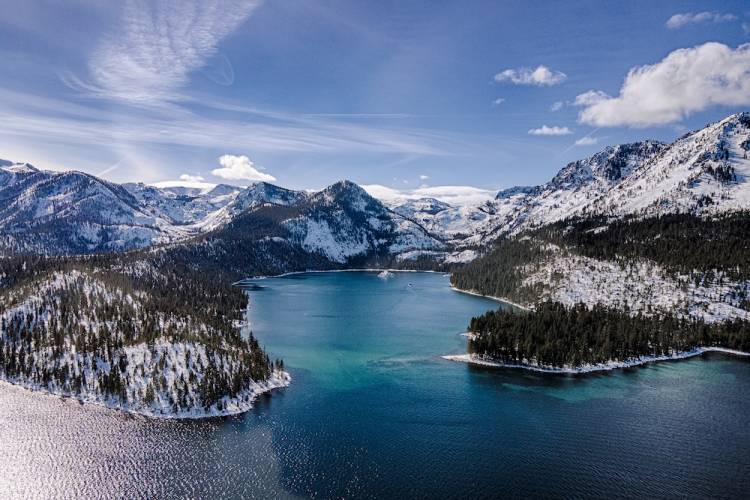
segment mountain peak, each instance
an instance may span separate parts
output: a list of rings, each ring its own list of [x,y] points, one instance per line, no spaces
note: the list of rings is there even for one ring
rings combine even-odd
[[[342,180],[334,183],[324,189],[318,193],[327,199],[341,201],[348,201],[363,206],[373,203],[379,203],[376,199],[371,196],[366,190],[357,184],[349,180]]]
[[[17,173],[36,173],[40,171],[32,165],[28,163],[16,163],[5,160],[0,160],[0,168],[8,172]]]

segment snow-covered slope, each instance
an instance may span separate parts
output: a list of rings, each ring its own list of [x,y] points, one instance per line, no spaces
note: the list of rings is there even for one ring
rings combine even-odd
[[[88,174],[72,171],[57,173],[40,171],[26,164],[0,167],[0,248],[4,252],[67,253],[84,253],[99,250],[119,250],[149,245],[181,237],[184,233],[163,217],[150,213],[122,186],[104,181]]]
[[[149,213],[168,220],[175,225],[192,225],[200,223],[213,214],[234,201],[243,188],[223,184],[215,185],[210,185],[206,188],[189,188],[181,186],[172,186],[160,187],[138,183],[129,183],[123,185]]]
[[[232,220],[238,215],[250,209],[267,204],[281,206],[293,206],[304,202],[308,196],[305,192],[290,190],[264,182],[257,182],[234,195],[231,201],[219,209],[209,214],[195,225],[202,230],[213,230]]]
[[[730,212],[750,208],[750,160],[748,156],[750,148],[750,113],[739,113],[680,138],[668,147],[648,158],[643,165],[626,178],[616,190],[612,190],[587,205],[585,213],[615,216],[631,215],[646,216],[670,213],[690,213],[704,215]]]
[[[537,226],[571,217],[603,216],[614,217],[632,216],[643,217],[674,213],[688,213],[703,215],[730,212],[750,208],[750,162],[747,158],[750,147],[750,113],[738,113],[698,131],[686,135],[669,145],[652,141],[609,147],[592,157],[569,164],[549,182],[535,188],[500,192],[494,203],[499,218],[491,223],[500,230],[509,231],[522,227]]]
[[[356,184],[349,181],[341,181],[310,195],[300,207],[299,214],[283,222],[291,234],[291,240],[300,244],[306,251],[321,253],[333,262],[344,263],[354,257],[364,257],[376,255],[394,255],[401,258],[414,258],[425,253],[442,252],[446,246],[418,224],[389,209]]]
[[[147,292],[121,289],[95,275],[77,270],[56,272],[37,282],[8,291],[2,290],[0,312],[0,379],[27,387],[152,416],[185,418],[235,414],[247,411],[258,394],[290,383],[288,374],[267,364],[264,354],[256,344],[233,338],[196,318],[155,311],[149,306]]]
[[[438,238],[451,243],[458,249],[482,247],[501,235],[570,218],[595,216],[616,217],[630,216],[643,217],[674,213],[688,213],[706,215],[750,209],[750,113],[737,113],[668,144],[651,140],[608,147],[593,156],[567,164],[551,181],[538,186],[510,188],[499,192],[494,200],[472,207],[455,207],[433,200],[413,200],[394,206],[393,210],[417,222]]]

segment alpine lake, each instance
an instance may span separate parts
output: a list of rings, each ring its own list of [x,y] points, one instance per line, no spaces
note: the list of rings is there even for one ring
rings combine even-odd
[[[373,272],[328,272],[291,275],[248,282],[248,326],[273,358],[281,357],[293,378],[291,386],[260,397],[252,410],[240,416],[205,420],[157,420],[32,392],[4,383],[0,384],[0,498],[298,498],[500,498],[511,497],[580,498],[667,498],[748,497],[750,489],[750,362],[716,352],[685,360],[584,375],[549,375],[518,370],[477,367],[442,359],[441,355],[465,352],[468,319],[490,309],[511,306],[450,290],[448,276],[438,273],[395,273],[386,279]]]

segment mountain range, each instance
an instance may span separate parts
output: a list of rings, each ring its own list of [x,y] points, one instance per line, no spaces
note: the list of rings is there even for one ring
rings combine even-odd
[[[492,200],[473,206],[456,206],[434,199],[426,198],[388,203],[374,198],[357,184],[342,180],[318,192],[294,191],[260,181],[245,188],[227,185],[182,186],[173,184],[151,185],[140,183],[116,184],[78,171],[54,172],[40,170],[29,164],[0,160],[0,252],[5,255],[31,253],[50,255],[119,251],[180,242],[225,230],[240,218],[262,211],[267,230],[254,233],[259,241],[273,239],[297,250],[314,253],[341,265],[366,256],[383,256],[401,261],[428,258],[443,262],[470,261],[499,236],[572,218],[602,217],[606,218],[645,217],[681,213],[705,216],[750,209],[750,159],[750,113],[739,113],[682,136],[670,144],[650,140],[608,147],[589,157],[566,165],[548,182],[538,186],[505,188]]]

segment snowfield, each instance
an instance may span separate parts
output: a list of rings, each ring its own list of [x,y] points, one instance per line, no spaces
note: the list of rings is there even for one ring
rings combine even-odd
[[[715,279],[710,283],[703,281],[697,284],[694,277],[681,274],[670,274],[657,264],[645,260],[635,261],[601,261],[558,251],[540,268],[533,271],[525,278],[524,285],[542,284],[544,288],[542,298],[560,302],[569,307],[581,302],[590,307],[599,304],[649,315],[660,313],[675,312],[680,316],[701,319],[707,322],[716,322],[732,319],[750,320],[750,312],[739,307],[742,297],[750,291],[750,282],[733,282],[719,272],[715,272]]]

